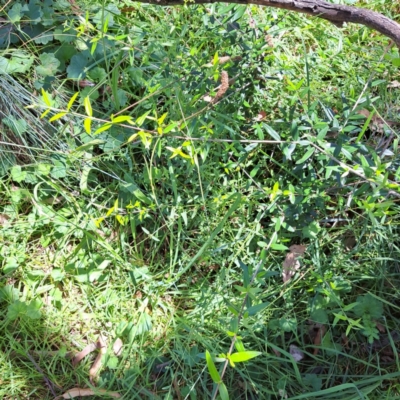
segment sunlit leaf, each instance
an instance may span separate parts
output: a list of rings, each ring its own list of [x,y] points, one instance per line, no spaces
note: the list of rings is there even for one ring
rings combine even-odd
[[[215,383],[219,383],[221,382],[221,378],[219,373],[214,364],[211,354],[206,349],[206,359],[208,370],[212,379]]]
[[[131,123],[133,123],[132,117],[130,116],[126,116],[122,115],[111,119],[114,124],[126,122]]]
[[[86,118],[84,121],[84,127],[87,133],[90,134],[91,132],[91,118]]]
[[[66,112],[61,112],[56,114],[48,120],[50,121],[48,122],[52,122],[57,120],[63,117],[68,113]]]
[[[229,395],[226,387],[224,383],[222,381],[219,385],[219,389],[218,387],[220,398],[221,396],[221,400],[229,400]]]
[[[45,116],[52,110],[48,109],[46,110],[42,113],[40,117],[41,119],[45,117]]]
[[[88,96],[84,98],[84,105],[86,113],[90,118],[93,114],[92,106],[91,105],[90,101],[90,97]]]
[[[95,135],[108,130],[112,127],[112,123],[106,123],[103,125],[94,132]]]
[[[42,88],[42,96],[44,101],[46,105],[50,107],[51,106],[51,102],[47,92]]]
[[[164,113],[157,121],[158,125],[162,125],[162,124],[167,116],[168,112]]]
[[[76,92],[71,98],[68,103],[67,107],[67,111],[69,111],[71,108],[76,99],[79,94],[79,92]]]

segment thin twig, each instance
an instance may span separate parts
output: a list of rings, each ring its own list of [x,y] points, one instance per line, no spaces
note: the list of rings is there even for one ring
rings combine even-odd
[[[42,375],[43,379],[54,397],[58,396],[57,395],[55,392],[54,387],[54,385],[50,379],[45,375],[43,371],[39,366],[31,355],[27,351],[27,356],[33,364],[37,371]]]

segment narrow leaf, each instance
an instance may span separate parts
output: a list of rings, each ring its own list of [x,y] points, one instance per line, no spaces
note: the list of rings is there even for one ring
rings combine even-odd
[[[106,142],[103,140],[96,139],[86,143],[74,149],[73,151],[76,152],[87,150],[87,149],[96,145],[102,144]]]
[[[206,360],[209,372],[212,379],[216,384],[221,383],[221,378],[218,371],[217,370],[213,361],[210,353],[206,349]]]
[[[51,102],[48,96],[48,94],[42,87],[42,93],[43,99],[46,105],[50,107],[51,106]]]
[[[52,122],[57,120],[61,118],[67,114],[67,112],[61,112],[59,113],[58,113],[49,119],[49,122]]]
[[[48,109],[46,110],[42,113],[40,117],[41,119],[45,117],[45,116],[52,110]]]
[[[95,135],[105,131],[111,128],[112,124],[110,123],[106,123],[103,125],[94,132]]]
[[[263,126],[271,137],[276,140],[279,141],[281,140],[281,138],[279,134],[270,126],[264,123],[263,122]]]
[[[69,102],[68,103],[67,107],[67,111],[69,111],[76,99],[79,94],[79,92],[76,92],[71,98]]]
[[[263,302],[265,303],[261,303],[248,308],[247,308],[246,312],[247,311],[249,316],[252,316],[256,314],[265,308],[271,303],[268,302]]]
[[[164,121],[168,113],[167,111],[166,113],[164,113],[158,120],[157,119],[158,125],[162,125],[162,124]]]
[[[90,98],[88,96],[84,98],[84,104],[85,110],[87,115],[91,117],[93,114],[93,112],[92,107],[90,102]]]
[[[84,121],[84,126],[87,133],[90,134],[91,132],[91,118],[86,118]]]
[[[130,116],[121,115],[114,118],[112,118],[112,123],[116,124],[117,123],[122,123],[124,122],[133,123],[132,117]]]
[[[314,153],[315,149],[316,148],[310,147],[307,151],[302,158],[297,161],[296,160],[296,164],[300,164],[304,162],[311,157],[312,154]]]
[[[229,400],[229,395],[226,387],[224,383],[222,381],[219,385],[219,392],[221,399],[222,400]]]
[[[151,111],[150,109],[149,111],[148,111],[144,114],[136,119],[136,122],[138,126],[141,126],[144,122],[148,115]]]

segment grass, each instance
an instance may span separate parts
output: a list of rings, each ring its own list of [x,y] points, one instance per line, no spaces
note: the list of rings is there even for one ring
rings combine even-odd
[[[387,190],[398,190],[398,128],[374,130],[356,111],[365,108],[379,113],[385,120],[395,120],[398,107],[396,89],[389,85],[398,79],[397,50],[389,47],[386,39],[353,25],[340,30],[323,21],[256,7],[230,9],[225,5],[163,9],[137,5],[134,19],[128,12],[115,17],[104,37],[104,24],[92,3],[89,20],[95,27],[70,41],[29,41],[28,53],[34,58],[32,67],[20,74],[2,75],[2,84],[21,105],[19,118],[29,121],[46,109],[42,88],[48,93],[52,108],[64,110],[77,87],[71,82],[84,61],[84,40],[99,39],[85,78],[97,86],[84,87],[67,115],[52,123],[54,142],[47,140],[49,113],[36,130],[2,130],[2,141],[12,143],[4,153],[0,203],[0,397],[6,399],[52,399],[76,387],[93,389],[94,398],[106,398],[117,391],[124,399],[200,399],[221,396],[206,364],[206,351],[211,353],[220,375],[234,337],[234,352],[256,351],[262,354],[248,361],[228,365],[222,379],[232,399],[391,399],[399,397],[399,234],[398,199]],[[70,54],[50,76],[41,75],[42,53],[53,54],[62,43],[73,43]],[[98,341],[100,334],[107,344],[100,371],[95,375],[90,372],[99,349],[84,357],[74,368],[72,358],[85,347]],[[282,264],[292,244],[308,246],[289,282],[282,281]],[[202,98],[215,95],[222,69],[235,79],[222,99],[211,108]],[[136,124],[117,125],[95,136],[93,131],[117,114],[131,117]],[[92,136],[84,130],[84,97],[89,97],[93,111]],[[42,108],[26,109],[26,97],[14,92],[18,81],[31,88],[29,102]],[[387,2],[366,5],[395,15],[395,5]],[[23,143],[31,158],[18,158],[12,145]],[[389,140],[389,156],[381,155],[380,139]],[[217,59],[226,55],[242,57],[221,65]],[[123,343],[122,353],[117,355],[112,348],[119,338]],[[71,12],[66,21],[78,29],[80,24]],[[362,170],[369,181],[352,173]],[[332,156],[344,163],[339,169]],[[8,48],[2,56],[12,59]],[[133,44],[134,51],[120,50]]]

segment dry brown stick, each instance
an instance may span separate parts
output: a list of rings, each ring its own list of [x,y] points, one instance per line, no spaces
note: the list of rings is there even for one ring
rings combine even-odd
[[[335,4],[322,0],[230,0],[229,3],[241,4],[243,5],[254,4],[263,6],[283,9],[302,13],[328,20],[338,26],[340,26],[345,22],[360,24],[375,30],[392,39],[400,49],[400,24],[393,20],[379,13],[367,9],[344,5]],[[142,3],[153,4],[163,6],[170,6],[196,4],[203,4],[218,3],[214,0],[192,0],[189,2],[185,0],[137,0]],[[134,11],[129,8],[122,8],[123,12]]]

